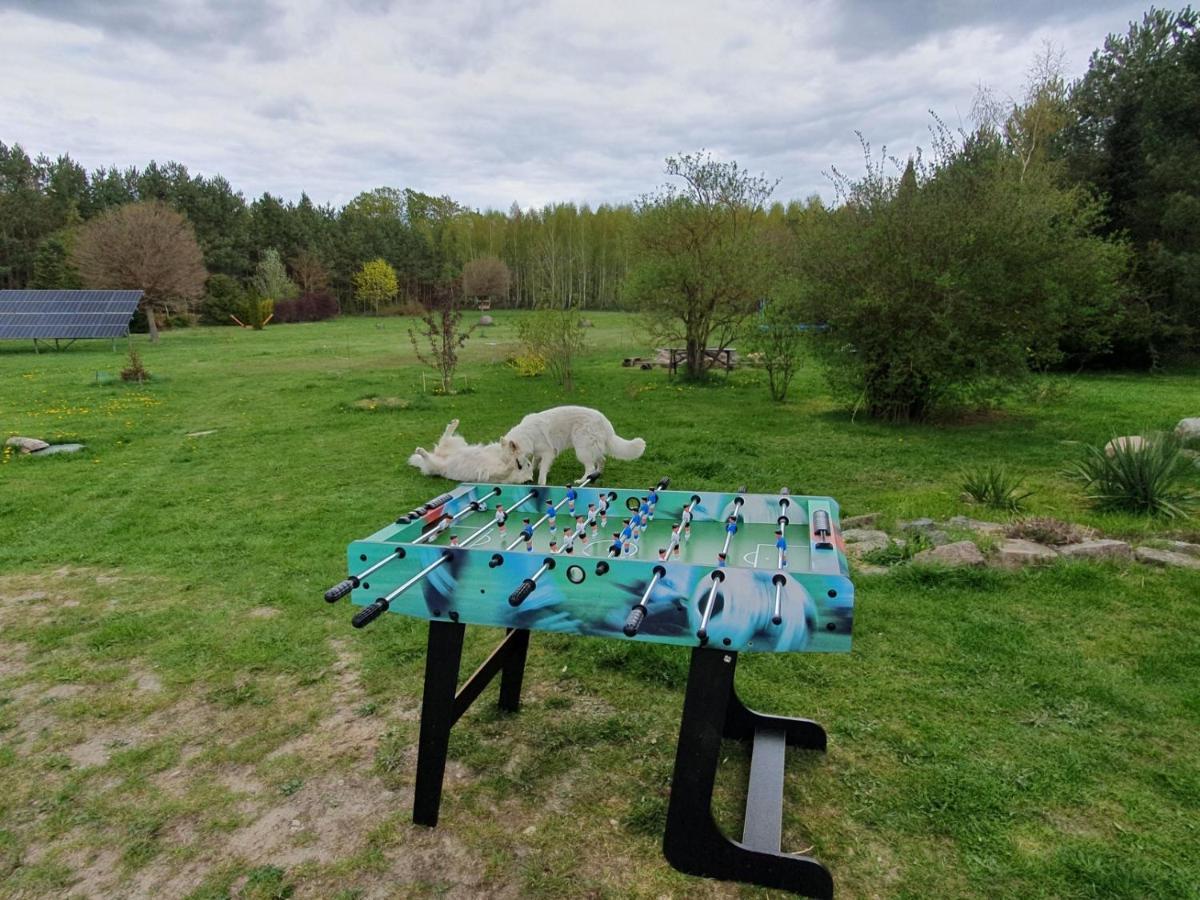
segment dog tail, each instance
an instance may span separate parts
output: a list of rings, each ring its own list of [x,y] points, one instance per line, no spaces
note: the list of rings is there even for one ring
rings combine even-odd
[[[607,453],[617,460],[635,460],[642,456],[645,450],[645,441],[641,438],[636,438],[629,440],[624,439],[614,433],[608,442]]]

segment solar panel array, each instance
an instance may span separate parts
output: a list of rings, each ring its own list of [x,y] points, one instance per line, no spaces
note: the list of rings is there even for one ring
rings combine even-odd
[[[103,291],[99,290],[0,290],[0,340],[31,339],[71,339],[120,337],[128,333],[128,325],[144,292],[136,290]]]

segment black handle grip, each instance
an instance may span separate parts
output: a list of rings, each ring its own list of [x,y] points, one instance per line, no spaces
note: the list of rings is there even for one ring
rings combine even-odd
[[[508,598],[509,604],[515,607],[520,605],[525,599],[529,597],[536,588],[536,582],[529,578],[525,578],[521,583],[516,590]]]
[[[624,634],[628,637],[634,637],[637,633],[646,615],[647,611],[645,607],[640,604],[632,608],[623,627]]]
[[[661,490],[665,490],[669,486],[670,482],[670,478],[665,476],[658,483],[657,489]]]
[[[352,620],[353,627],[358,628],[364,627],[384,612],[388,610],[390,603],[384,599],[380,599],[366,607],[356,614]]]
[[[353,577],[342,581],[325,592],[324,597],[326,602],[333,603],[345,596],[358,586],[358,579]]]

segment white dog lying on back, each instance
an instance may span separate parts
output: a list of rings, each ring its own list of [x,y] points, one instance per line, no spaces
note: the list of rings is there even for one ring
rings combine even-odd
[[[538,462],[538,484],[545,485],[550,468],[557,455],[567,449],[573,449],[584,470],[584,476],[602,471],[606,455],[622,460],[638,459],[645,451],[645,442],[641,437],[627,440],[618,436],[609,420],[597,410],[578,406],[561,406],[526,416],[503,437],[501,444],[513,466],[522,471]]]
[[[532,479],[532,467],[528,464],[521,466],[499,442],[482,445],[469,444],[465,439],[455,433],[459,422],[456,418],[449,423],[432,452],[420,447],[409,457],[408,464],[418,468],[425,476],[438,476],[457,481],[497,483],[523,483]]]

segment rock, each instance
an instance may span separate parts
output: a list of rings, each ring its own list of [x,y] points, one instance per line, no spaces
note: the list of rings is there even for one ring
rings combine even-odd
[[[593,323],[590,319],[582,318],[579,323],[581,328],[590,328],[595,327]]]
[[[1200,446],[1200,417],[1189,417],[1181,420],[1176,426],[1174,431],[1184,445],[1195,445]]]
[[[1053,562],[1058,556],[1055,550],[1047,546],[1034,542],[1020,539],[1006,539],[1000,545],[997,551],[996,562],[1001,568],[1016,569],[1029,565],[1043,565]]]
[[[846,544],[845,549],[846,554],[849,558],[856,559],[873,551],[885,549],[888,545],[889,541],[881,541],[871,540],[854,543]]]
[[[888,574],[891,570],[889,567],[885,566],[874,565],[866,563],[856,563],[853,570],[855,574],[872,576]]]
[[[84,449],[85,445],[76,443],[69,443],[71,444],[53,445],[48,446],[44,449],[37,451],[36,455],[41,456],[54,455],[62,453],[74,453]]]
[[[858,529],[869,528],[875,525],[880,517],[880,513],[875,512],[847,518],[843,520],[841,524],[843,529]]]
[[[1190,543],[1182,541],[1172,540],[1167,542],[1166,548],[1172,552],[1180,553],[1194,557],[1200,558],[1200,544]]]
[[[974,542],[968,541],[950,542],[918,553],[913,556],[913,562],[923,564],[934,564],[949,567],[982,566],[985,562],[984,557]]]
[[[492,316],[488,315],[482,315],[479,320],[479,325],[484,326],[490,326],[494,324],[494,320]]]
[[[1105,455],[1108,457],[1113,457],[1118,449],[1129,451],[1142,451],[1147,445],[1146,439],[1140,436],[1123,436],[1114,438],[1107,443],[1104,448]]]
[[[1139,547],[1134,550],[1134,558],[1143,563],[1160,567],[1186,568],[1200,570],[1200,560],[1184,554],[1167,550],[1163,550],[1147,547]]]
[[[843,530],[842,534],[843,540],[847,543],[874,542],[882,541],[886,544],[890,539],[886,532],[879,530],[852,528]]]
[[[1001,523],[976,520],[962,515],[950,518],[944,524],[957,528],[961,528],[985,534],[1002,534],[1007,526]]]
[[[1128,559],[1132,556],[1130,545],[1123,541],[1107,539],[1100,539],[1065,545],[1058,548],[1058,552],[1062,557],[1081,559]]]
[[[919,532],[928,530],[936,527],[936,523],[930,518],[920,518],[908,521],[900,521],[899,528],[904,531],[915,531]]]
[[[50,446],[48,443],[39,439],[17,436],[13,436],[6,440],[5,445],[19,448],[22,453],[32,453],[41,451]]]
[[[926,541],[936,547],[946,545],[950,543],[949,535],[945,531],[938,529],[931,529],[920,532]]]

